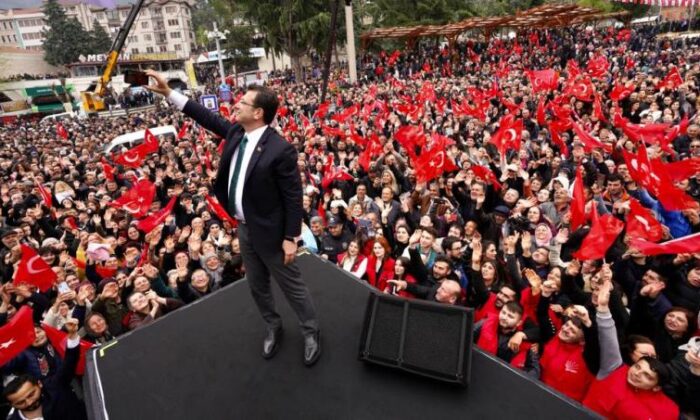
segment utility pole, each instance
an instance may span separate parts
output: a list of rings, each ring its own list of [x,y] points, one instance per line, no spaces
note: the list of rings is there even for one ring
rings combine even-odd
[[[353,15],[352,0],[345,0],[345,19],[346,27],[347,49],[346,49],[348,60],[349,74],[350,82],[354,84],[357,82],[356,53],[354,35],[354,24]]]
[[[221,83],[224,83],[225,79],[225,73],[220,45],[220,40],[225,38],[225,34],[218,30],[218,26],[216,20],[213,23],[213,31],[207,33],[207,37],[210,39],[214,37],[216,45],[219,69],[221,79]]]

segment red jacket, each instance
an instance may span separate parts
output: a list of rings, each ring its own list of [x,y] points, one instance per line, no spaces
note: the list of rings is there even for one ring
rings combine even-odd
[[[362,254],[358,254],[351,268],[351,271],[357,271],[357,270],[362,262],[367,258],[366,256]],[[337,256],[337,263],[338,267],[342,268],[343,262],[344,259],[347,254],[347,252],[343,253],[342,253]]]
[[[591,385],[583,402],[585,406],[607,418],[614,419],[626,419],[633,420],[642,419],[665,420],[676,420],[679,416],[679,410],[677,405],[661,391],[642,391],[634,389],[627,381],[628,365],[623,365],[602,380],[595,380]]]
[[[370,284],[379,290],[383,292],[387,285],[386,281],[394,277],[394,268],[395,260],[389,257],[384,259],[378,275],[377,274],[376,265],[377,259],[373,254],[368,257],[367,270],[367,277]]]
[[[498,320],[498,315],[500,311],[495,305],[497,295],[490,291],[488,300],[480,307],[474,311],[474,322],[477,322],[485,318],[490,317],[494,317]]]
[[[499,320],[497,315],[495,316],[488,316],[481,328],[477,345],[486,352],[492,355],[497,355],[498,345],[498,336]],[[527,355],[531,345],[523,340],[516,355],[511,359],[510,364],[514,367],[521,369],[524,367]]]
[[[563,342],[558,337],[554,337],[545,345],[543,355],[540,360],[541,366],[541,380],[551,387],[577,401],[582,401],[585,396],[591,382],[595,379],[593,374],[587,368],[583,355],[583,344],[571,344]]]

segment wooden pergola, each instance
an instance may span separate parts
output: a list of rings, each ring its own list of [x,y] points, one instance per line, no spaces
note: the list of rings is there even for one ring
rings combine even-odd
[[[462,33],[475,30],[481,32],[487,40],[494,31],[503,28],[512,28],[518,30],[555,28],[610,19],[621,19],[628,25],[630,13],[625,11],[612,13],[604,13],[596,9],[576,5],[560,4],[544,5],[523,11],[510,16],[484,17],[475,17],[444,25],[427,25],[407,27],[401,27],[379,28],[368,31],[360,35],[363,50],[367,48],[374,39],[406,39],[409,48],[413,48],[418,38],[425,37],[446,37],[450,48],[453,47],[458,36]]]

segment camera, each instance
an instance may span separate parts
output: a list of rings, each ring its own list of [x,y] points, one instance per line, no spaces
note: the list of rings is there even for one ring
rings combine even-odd
[[[530,226],[529,220],[523,216],[519,216],[508,219],[509,225],[512,231],[521,233],[529,230]]]

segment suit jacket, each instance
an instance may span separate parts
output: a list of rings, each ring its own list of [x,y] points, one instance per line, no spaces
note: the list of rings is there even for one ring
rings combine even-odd
[[[301,227],[303,215],[301,180],[297,164],[297,151],[273,129],[268,127],[264,132],[252,155],[246,171],[242,203],[251,242],[259,254],[269,256],[282,251],[281,247],[285,236],[296,237],[301,234]],[[229,200],[229,174],[233,156],[245,132],[239,124],[232,124],[218,115],[211,112],[196,102],[190,99],[182,111],[206,128],[226,140],[214,185],[214,193],[221,204],[226,208]]]

